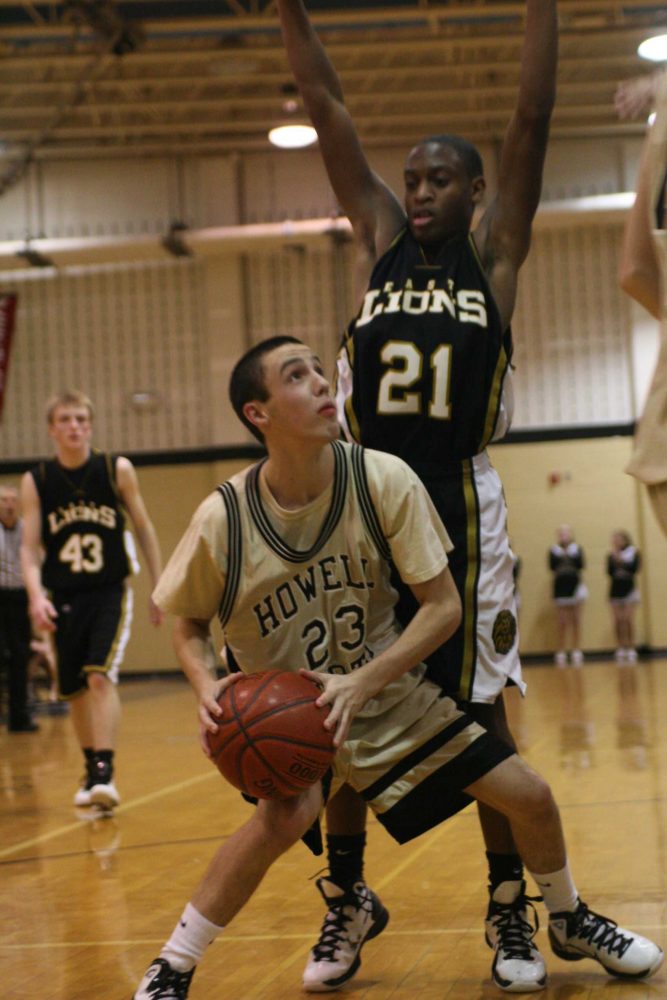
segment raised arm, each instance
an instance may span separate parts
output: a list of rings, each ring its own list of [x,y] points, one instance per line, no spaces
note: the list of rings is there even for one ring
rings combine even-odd
[[[474,235],[504,322],[509,323],[514,309],[518,271],[527,256],[530,244],[532,223],[539,203],[551,115],[555,103],[558,44],[557,0],[526,0],[526,26],[522,52],[519,89],[516,105],[503,142],[500,159],[497,194],[482,219]]]
[[[320,148],[326,169],[337,200],[352,224],[355,236],[373,259],[388,245],[405,222],[405,214],[399,201],[379,177],[371,170],[361,146],[354,124],[346,107],[339,78],[322,44],[313,28],[302,0],[277,0],[284,42],[289,62],[308,114],[318,134]]]
[[[650,192],[650,144],[648,135],[644,143],[638,175],[636,196],[632,207],[627,217],[624,229],[619,268],[619,281],[622,289],[657,319],[661,318],[662,293],[659,262],[652,234]]]
[[[664,181],[667,170],[667,73],[658,78],[653,75],[650,79],[654,86],[653,94],[657,97],[655,123],[647,133],[644,141],[638,174],[636,196],[625,223],[619,268],[619,279],[622,289],[658,319],[662,318],[664,293],[660,264],[652,231],[656,226],[655,212],[661,185]]]

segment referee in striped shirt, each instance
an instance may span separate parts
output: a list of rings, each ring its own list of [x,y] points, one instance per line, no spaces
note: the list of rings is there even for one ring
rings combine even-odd
[[[0,489],[0,655],[7,665],[5,670],[9,700],[7,724],[9,732],[34,732],[39,728],[31,716],[28,703],[28,662],[30,657],[31,627],[28,611],[28,602],[20,562],[20,550],[22,531],[22,524],[18,514],[18,491],[14,486],[2,485]]]

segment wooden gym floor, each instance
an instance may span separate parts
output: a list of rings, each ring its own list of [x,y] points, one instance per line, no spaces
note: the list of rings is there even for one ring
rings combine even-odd
[[[205,760],[196,743],[194,701],[184,681],[171,679],[128,682],[121,686],[124,714],[116,780],[124,800],[112,818],[92,817],[70,805],[82,766],[66,716],[41,716],[39,734],[0,734],[0,913],[0,996],[5,1000],[128,1000],[149,962],[157,955],[217,843],[232,832],[250,809]],[[654,660],[621,668],[610,662],[586,663],[582,670],[528,666],[529,697],[508,699],[512,724],[523,753],[552,783],[562,810],[573,871],[581,894],[592,908],[666,945],[667,661]],[[366,875],[392,913],[388,929],[364,949],[362,969],[343,994],[350,1000],[476,1000],[501,996],[489,979],[491,953],[482,940],[486,895],[482,841],[474,808],[401,849],[372,821]],[[319,930],[323,909],[312,879],[324,863],[298,844],[275,866],[248,907],[210,949],[192,981],[191,1000],[292,1000],[301,996],[300,979],[305,957]],[[564,963],[548,951],[544,905],[537,904],[542,924],[537,936],[551,975],[543,1000],[638,1000],[667,998],[667,967],[646,984],[612,980],[594,962]]]

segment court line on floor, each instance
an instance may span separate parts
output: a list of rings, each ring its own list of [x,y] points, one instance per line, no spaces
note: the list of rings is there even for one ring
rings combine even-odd
[[[0,951],[37,951],[41,949],[64,950],[71,948],[95,948],[99,947],[122,948],[150,945],[160,947],[164,944],[164,937],[157,939],[144,939],[136,938],[125,940],[68,941],[33,943],[19,943],[13,944],[0,942]],[[269,941],[307,941],[310,949],[313,936],[312,932],[297,934],[276,933],[266,934],[233,934],[226,930],[212,943],[211,947],[221,946],[227,943],[242,944]],[[396,937],[406,938],[410,937],[472,935],[479,936],[479,925],[468,927],[451,927],[445,928],[423,927],[404,930],[398,929],[382,931],[383,939]],[[647,924],[633,924],[633,931],[638,932],[658,932],[667,929],[667,923]],[[292,959],[288,959],[286,964],[291,964]]]
[[[113,815],[118,816],[172,794],[189,788],[204,781],[219,777],[218,771],[212,769],[203,774],[192,777],[180,782],[158,789],[139,798],[133,799],[115,809]],[[37,836],[0,850],[0,859],[8,857],[81,828],[85,826],[86,820],[75,820],[75,821],[53,829]]]

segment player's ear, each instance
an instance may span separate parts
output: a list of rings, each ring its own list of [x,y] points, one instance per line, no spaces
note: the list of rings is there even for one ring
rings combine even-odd
[[[471,185],[472,189],[472,199],[474,205],[479,205],[483,199],[486,189],[486,182],[484,177],[480,175],[474,178]]]
[[[250,401],[243,405],[243,413],[248,422],[259,429],[262,433],[268,421],[268,416],[262,404],[256,401]]]

